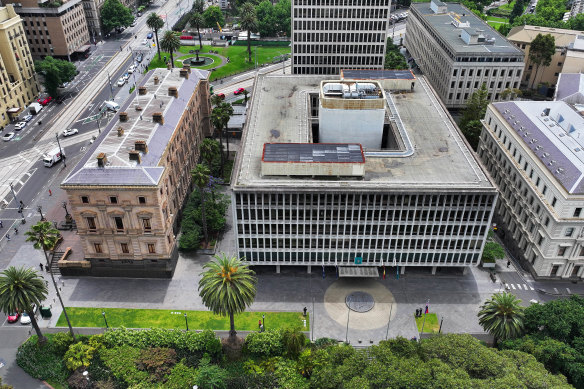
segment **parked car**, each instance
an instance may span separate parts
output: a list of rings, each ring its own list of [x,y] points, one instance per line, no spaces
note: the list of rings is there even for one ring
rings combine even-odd
[[[60,83],[59,88],[61,88],[62,89],[67,87],[69,84],[69,82],[65,82],[61,84]]]
[[[7,322],[10,323],[14,323],[19,320],[20,314],[17,310],[16,312],[9,313],[7,318]]]
[[[142,41],[142,45],[147,46],[149,45],[149,43],[147,39],[145,39]]]
[[[67,129],[63,131],[63,137],[65,137],[76,134],[78,133],[78,129]]]
[[[125,85],[127,80],[122,76],[118,81],[117,84],[118,87],[121,87]]]
[[[36,101],[39,103],[44,106],[48,105],[52,100],[52,98],[53,97],[49,96],[45,98],[40,98]]]
[[[20,131],[21,129],[25,128],[26,124],[27,124],[26,121],[22,121],[20,122],[15,125],[15,129],[16,131]]]
[[[10,141],[13,137],[14,139],[15,134],[14,132],[10,132],[8,133],[7,133],[2,137],[3,141]]]
[[[141,63],[143,60],[143,54],[138,54],[138,56],[136,58],[136,62]]]
[[[245,88],[239,88],[234,91],[234,95],[238,95],[243,93],[245,90]]]
[[[136,26],[136,22],[137,23],[135,19],[131,24],[131,28],[132,27]]]
[[[131,74],[136,70],[137,66],[135,64],[131,65],[128,69],[128,73]]]
[[[153,37],[153,33],[151,32],[150,31],[147,35],[147,39],[152,39]]]
[[[140,13],[139,11],[137,14],[138,17],[141,17],[142,15],[141,11]]]
[[[21,319],[20,317],[20,322],[22,325],[26,325],[31,323],[31,319],[27,312],[22,312]],[[33,314],[36,314],[37,308],[36,304],[33,304],[32,306],[32,310]]]
[[[29,115],[31,114],[24,116],[23,119],[25,122],[29,122],[31,119],[32,121],[33,115]]]
[[[217,96],[218,96],[222,99],[224,100],[225,98],[225,94],[223,93],[218,93]]]

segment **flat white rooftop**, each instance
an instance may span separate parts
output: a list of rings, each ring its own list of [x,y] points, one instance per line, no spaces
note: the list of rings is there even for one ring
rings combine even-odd
[[[318,190],[326,188],[381,190],[393,189],[406,190],[434,189],[445,190],[495,190],[491,183],[467,146],[461,135],[425,80],[422,76],[413,93],[392,94],[388,99],[392,99],[413,147],[413,153],[406,155],[384,156],[378,157],[366,152],[365,174],[362,179],[339,177],[287,177],[261,176],[261,161],[265,143],[306,143],[311,141],[310,108],[310,95],[318,95],[321,80],[330,80],[330,76],[270,75],[259,75],[254,86],[249,116],[244,132],[233,185],[235,190],[273,189],[274,185],[280,188]],[[386,108],[387,114],[391,116],[391,112]]]

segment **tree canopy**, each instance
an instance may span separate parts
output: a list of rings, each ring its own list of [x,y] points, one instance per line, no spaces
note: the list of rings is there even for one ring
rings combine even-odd
[[[67,61],[56,59],[51,56],[47,56],[43,60],[35,62],[35,67],[37,71],[43,75],[43,84],[47,92],[51,97],[57,97],[58,93],[58,86],[63,83],[72,80],[76,74],[76,69],[75,65]]]
[[[152,12],[148,17],[146,22],[147,26],[153,30],[155,34],[156,43],[158,54],[159,61],[161,58],[160,48],[158,36],[158,31],[164,26],[164,22],[162,18],[158,15],[156,13]]]
[[[181,44],[179,38],[171,31],[165,31],[163,37],[160,42],[161,49],[169,53],[170,55],[170,59],[171,67],[174,67],[174,52],[180,48]]]
[[[541,66],[546,67],[551,64],[552,57],[555,53],[555,38],[550,34],[538,34],[531,43],[529,50],[528,58],[530,62],[536,65],[535,74],[532,81],[535,82],[536,76],[538,71]]]
[[[482,305],[478,314],[479,320],[479,324],[487,331],[494,336],[496,342],[497,341],[516,338],[523,335],[524,327],[523,319],[524,317],[524,308],[520,305],[521,301],[514,295],[510,293],[504,292],[495,294]]]
[[[115,28],[129,26],[133,22],[134,18],[130,9],[122,4],[119,0],[106,0],[101,8],[100,12],[103,29],[107,34]]]
[[[499,243],[493,242],[487,242],[483,250],[482,258],[483,262],[493,262],[497,259],[501,259],[505,257],[505,252],[503,248]]]
[[[290,0],[280,0],[274,5],[270,0],[264,0],[255,7],[257,19],[257,29],[262,37],[273,37],[279,34],[285,34],[286,36],[290,36],[291,21],[291,5]]]
[[[470,145],[476,150],[478,146],[480,134],[482,129],[482,124],[479,120],[485,116],[487,107],[489,103],[488,96],[488,91],[485,83],[483,83],[480,89],[475,91],[467,102],[467,105],[463,112],[462,118],[460,124],[460,128]]]
[[[225,20],[222,12],[219,6],[209,6],[202,14],[204,22],[204,26],[207,28],[217,28],[217,24],[223,27],[225,24]]]

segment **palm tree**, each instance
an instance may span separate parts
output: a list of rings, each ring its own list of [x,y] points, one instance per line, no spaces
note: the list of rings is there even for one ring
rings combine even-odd
[[[170,53],[171,67],[174,67],[173,53],[179,49],[181,45],[179,38],[175,35],[173,31],[166,31],[160,43],[161,48],[165,51]]]
[[[254,5],[250,2],[247,2],[242,5],[240,13],[241,18],[240,22],[241,28],[247,30],[247,44],[248,58],[248,62],[251,62],[251,44],[250,40],[252,31],[257,31],[257,26],[258,24],[256,12]]]
[[[34,249],[42,249],[44,253],[46,261],[46,265],[50,275],[64,314],[67,321],[72,338],[76,343],[76,338],[74,333],[58,287],[57,283],[51,270],[51,263],[49,260],[48,251],[52,251],[56,246],[60,236],[60,233],[54,228],[52,223],[48,221],[41,221],[34,225],[33,225],[29,231],[25,232],[27,242],[33,242]]]
[[[200,27],[202,26],[204,22],[203,18],[201,14],[197,12],[195,12],[192,16],[190,21],[191,25],[197,29],[197,32],[199,40],[200,45],[200,49],[202,49],[202,43],[200,31]]]
[[[197,164],[194,169],[191,170],[191,174],[195,185],[199,188],[201,196],[201,209],[202,217],[203,231],[206,244],[209,242],[207,226],[206,215],[206,207],[205,190],[209,184],[210,180],[210,170],[205,165],[201,164]]]
[[[200,149],[200,153],[202,158],[205,162],[210,170],[212,169],[213,161],[216,155],[219,151],[219,145],[216,140],[205,138],[201,144]]]
[[[159,42],[158,37],[158,31],[164,26],[164,22],[162,18],[157,15],[156,13],[152,12],[148,17],[146,22],[147,26],[153,30],[155,34],[156,42],[158,53],[159,60],[161,60],[161,55]]]
[[[254,302],[256,291],[257,279],[254,272],[238,258],[234,257],[228,257],[224,253],[221,255],[215,255],[213,260],[207,263],[203,266],[206,270],[203,274],[199,284],[199,294],[202,299],[204,305],[214,313],[223,316],[229,316],[230,320],[230,334],[229,339],[231,343],[235,343],[236,339],[236,334],[234,320],[234,315],[242,312]]]
[[[14,312],[20,309],[27,313],[30,317],[31,323],[38,337],[38,344],[42,346],[46,343],[47,339],[42,333],[35,318],[35,313],[33,309],[33,304],[40,308],[41,303],[47,296],[48,292],[45,281],[39,275],[37,272],[30,268],[16,268],[12,266],[1,273],[0,280],[0,309],[5,313]]]
[[[524,308],[520,306],[521,300],[511,293],[504,292],[495,294],[480,307],[481,309],[478,314],[480,325],[495,338],[495,342],[518,337],[523,333],[524,327],[523,318],[524,320]]]
[[[223,172],[225,160],[223,152],[222,153],[223,147],[223,131],[227,126],[229,119],[233,112],[232,104],[221,102],[212,110],[211,118],[211,122],[219,136],[220,147],[221,157],[221,177],[223,177]],[[229,142],[227,142],[227,146],[229,147]]]

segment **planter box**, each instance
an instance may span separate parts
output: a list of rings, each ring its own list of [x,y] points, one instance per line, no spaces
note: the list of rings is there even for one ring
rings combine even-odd
[[[482,267],[485,268],[495,268],[496,264],[497,263],[482,263]]]

